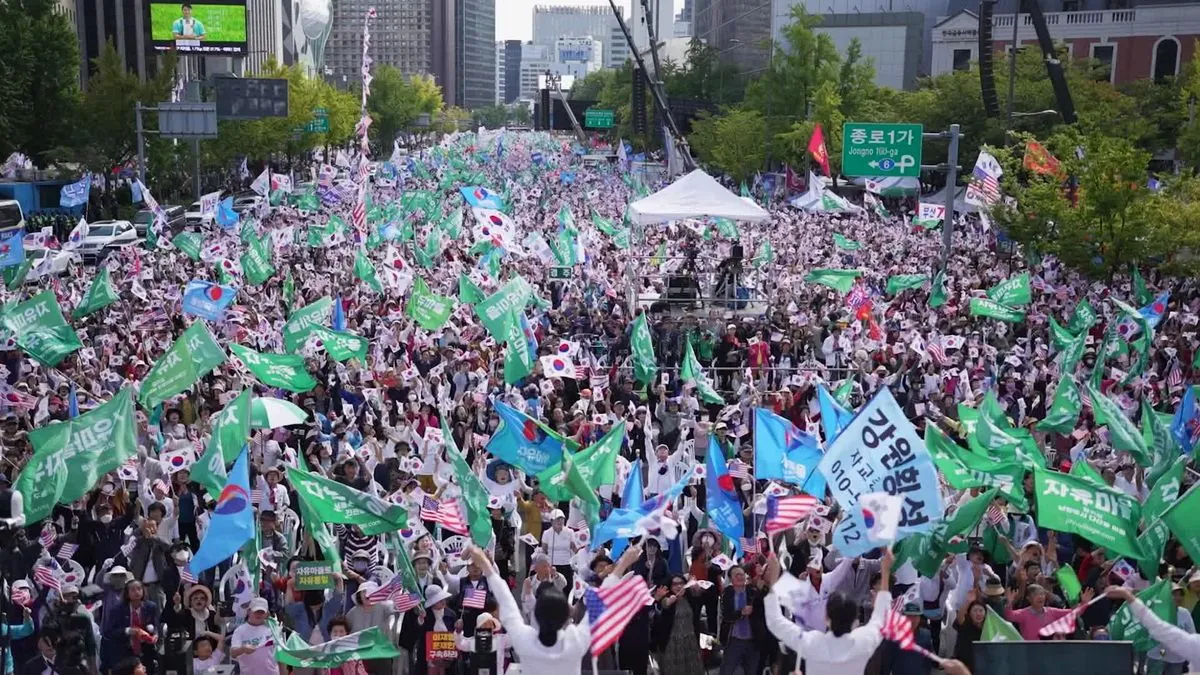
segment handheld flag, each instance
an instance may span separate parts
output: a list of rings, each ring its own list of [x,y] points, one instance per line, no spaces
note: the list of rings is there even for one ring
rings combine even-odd
[[[255,535],[255,521],[250,499],[248,456],[248,446],[243,448],[229,475],[228,481],[219,496],[206,533],[196,554],[189,562],[187,568],[192,575],[196,576],[228,559]]]
[[[706,477],[708,483],[706,494],[706,512],[712,525],[735,543],[735,549],[741,545],[737,543],[744,534],[744,521],[742,511],[733,478],[729,475],[723,451],[717,443],[715,436],[709,436]]]
[[[225,310],[232,304],[236,295],[236,289],[232,287],[201,280],[192,280],[185,287],[182,308],[184,313],[191,314],[212,321],[221,321],[224,317]]]

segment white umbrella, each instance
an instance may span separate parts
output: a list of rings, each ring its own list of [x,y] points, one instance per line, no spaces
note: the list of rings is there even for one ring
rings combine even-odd
[[[264,428],[271,429],[299,424],[303,424],[310,417],[306,411],[292,403],[282,399],[255,397],[251,403],[251,428]]]

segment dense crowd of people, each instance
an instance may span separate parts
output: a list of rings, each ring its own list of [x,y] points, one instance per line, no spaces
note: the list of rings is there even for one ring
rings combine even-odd
[[[1081,341],[1069,376],[1087,379],[1144,431],[1153,417],[1174,416],[1195,378],[1200,289],[1197,281],[1146,274],[1096,281],[1034,252],[1001,252],[994,233],[974,219],[961,218],[941,276],[941,236],[896,214],[805,212],[754,185],[767,219],[732,223],[701,217],[642,227],[628,220],[628,205],[665,185],[616,164],[585,165],[577,148],[544,133],[456,134],[407,158],[396,156],[363,181],[369,204],[361,221],[354,212],[357,166],[314,166],[314,182],[271,194],[273,205],[231,227],[204,226],[196,256],[169,231],[102,261],[119,297],[98,311],[69,319],[83,346],[50,368],[8,340],[0,412],[0,563],[5,584],[4,674],[275,672],[354,674],[474,672],[519,663],[524,670],[579,668],[599,639],[596,622],[629,577],[644,579],[648,598],[596,657],[598,667],[676,675],[720,668],[721,674],[970,672],[978,645],[1009,629],[1027,640],[1104,639],[1126,604],[1149,633],[1135,641],[1139,668],[1178,674],[1196,655],[1193,614],[1200,609],[1200,575],[1174,526],[1148,562],[1040,521],[1035,473],[1056,471],[1149,507],[1165,475],[1176,481],[1169,502],[1186,493],[1195,474],[1184,460],[1164,470],[1129,451],[1112,412],[1086,395],[1082,415],[1050,430],[1065,357]],[[763,477],[758,411],[772,412],[828,453],[838,437],[831,414],[868,406],[887,390],[937,462],[933,522],[851,552],[837,534],[857,512],[830,487]],[[299,353],[312,385],[284,387],[232,354],[182,391],[136,412],[136,452],[33,519],[22,473],[58,447],[37,431],[85,417],[129,387],[136,394],[185,329],[204,322],[223,351],[234,343],[265,354]],[[254,422],[246,447],[255,545],[195,574],[191,563],[232,497],[195,475],[219,450],[224,415],[245,391],[301,410],[300,420]],[[575,469],[565,462],[539,474],[531,457],[499,450],[517,419],[528,448],[598,449],[616,429],[616,453],[584,481],[594,497],[570,492]],[[312,334],[291,346],[289,318],[327,297],[336,305],[317,323],[367,340],[365,355],[340,360]],[[949,474],[952,468],[992,460],[979,426],[1024,441],[1016,480],[1006,484]],[[100,269],[81,267],[7,289],[5,301],[18,302],[49,289],[67,314],[86,300]],[[377,529],[373,510],[358,521],[313,505],[312,475],[327,495],[342,488],[405,511],[406,523]],[[972,313],[972,299],[1027,273],[1032,292],[1020,322],[999,321]],[[498,337],[478,307],[519,277],[529,289],[512,310],[518,339]],[[237,290],[220,321],[185,313],[185,288],[195,279]],[[1145,347],[1115,331],[1143,290],[1166,304],[1142,329]],[[659,496],[663,504],[619,536],[601,539],[598,527]],[[1164,579],[1178,611],[1169,623],[1134,597]],[[248,279],[247,242],[264,243],[273,272],[262,282]],[[732,537],[713,512],[714,490],[733,500],[741,535]],[[775,531],[783,505],[807,490],[819,501]],[[813,280],[820,270],[860,271],[849,290]],[[982,494],[988,507],[942,541],[931,529],[965,519]],[[447,302],[448,317],[430,329],[425,294]],[[910,625],[916,651],[895,637],[897,616]],[[673,295],[679,277],[694,281],[699,297]],[[707,299],[721,283],[738,291],[735,300]],[[932,556],[904,550],[920,536],[931,542]],[[639,337],[643,320],[653,349],[648,363]],[[486,489],[486,511],[473,499],[475,484]],[[1092,321],[1072,322],[1082,305],[1092,309]],[[956,448],[934,450],[933,433]]]

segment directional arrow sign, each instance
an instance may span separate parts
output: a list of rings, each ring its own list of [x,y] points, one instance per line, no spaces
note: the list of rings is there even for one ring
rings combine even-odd
[[[919,124],[890,124],[849,122],[844,124],[843,133],[842,173],[846,176],[858,176],[879,177],[883,176],[910,177],[919,177],[922,157],[922,139],[923,127]]]

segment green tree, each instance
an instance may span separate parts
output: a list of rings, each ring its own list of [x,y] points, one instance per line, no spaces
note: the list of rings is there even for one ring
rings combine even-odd
[[[607,69],[602,69],[589,73],[583,77],[575,80],[569,93],[569,98],[575,100],[598,100],[604,90],[616,76],[618,71]]]
[[[372,133],[377,138],[380,145],[390,148],[392,140],[422,114],[433,114],[441,110],[443,106],[441,91],[430,77],[422,75],[407,76],[394,66],[384,65],[376,67],[367,106],[373,120]]]
[[[743,109],[733,109],[725,114],[714,116],[703,116],[693,122],[690,143],[705,161],[739,181],[746,180],[762,169],[765,157],[764,135],[766,131],[765,121],[759,111]]]
[[[57,9],[55,0],[0,0],[0,158],[18,150],[24,152],[40,164],[45,163],[49,150],[69,142],[78,104],[79,57],[74,29]]]
[[[496,129],[506,125],[510,119],[510,112],[504,105],[492,105],[472,111],[472,123],[476,126],[482,126],[492,129]]]

